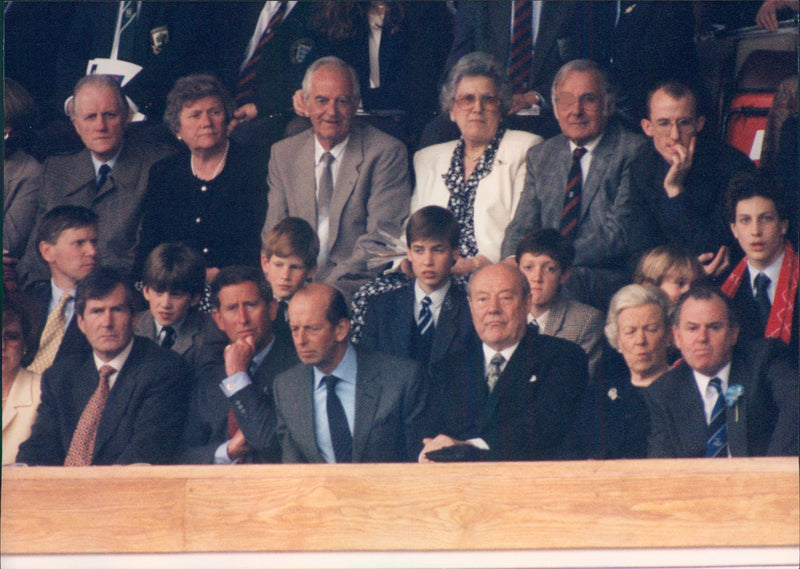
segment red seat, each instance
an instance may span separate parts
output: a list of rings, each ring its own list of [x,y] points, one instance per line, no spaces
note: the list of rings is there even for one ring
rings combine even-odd
[[[724,138],[727,143],[745,153],[758,165],[761,155],[761,149],[768,115],[774,96],[772,92],[738,93],[732,100],[723,122]]]

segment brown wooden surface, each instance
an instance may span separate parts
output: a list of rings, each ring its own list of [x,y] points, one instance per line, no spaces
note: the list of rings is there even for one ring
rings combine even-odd
[[[3,468],[0,522],[0,549],[3,554],[30,553],[412,550],[427,551],[469,549],[604,549],[613,548],[793,546],[800,544],[800,484],[797,458],[774,459],[668,460],[544,463],[393,465],[307,465],[48,468]]]

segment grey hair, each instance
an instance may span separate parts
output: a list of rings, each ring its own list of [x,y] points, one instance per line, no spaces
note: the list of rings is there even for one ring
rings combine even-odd
[[[467,296],[470,297],[472,292],[471,287],[473,279],[479,274],[488,268],[496,266],[502,267],[508,270],[519,282],[521,289],[523,298],[530,296],[531,292],[530,284],[527,278],[517,266],[501,262],[499,263],[491,264],[480,268],[471,275],[466,287]]]
[[[611,299],[604,330],[608,342],[615,350],[619,351],[618,336],[619,336],[618,321],[619,314],[626,309],[649,305],[658,306],[661,311],[663,321],[666,329],[669,329],[672,306],[666,294],[657,287],[649,285],[630,284],[617,291]]]
[[[310,65],[306,71],[302,81],[302,90],[304,99],[308,101],[311,94],[311,82],[313,74],[322,67],[327,66],[331,66],[339,68],[348,74],[351,81],[353,102],[356,106],[360,101],[361,96],[358,76],[354,68],[343,60],[334,56],[326,56],[316,60]]]
[[[588,59],[575,59],[564,64],[558,71],[554,78],[551,90],[551,103],[554,109],[556,108],[556,92],[559,86],[569,73],[574,72],[595,72],[600,79],[604,96],[606,113],[608,111],[612,102],[614,102],[616,93],[607,73],[599,64],[592,60]]]
[[[234,101],[220,80],[215,76],[208,74],[193,74],[178,79],[166,99],[166,108],[164,114],[164,121],[173,133],[177,134],[180,129],[180,114],[185,106],[207,97],[217,97],[224,108],[226,123],[233,119]]]
[[[100,87],[110,89],[115,94],[117,101],[117,107],[124,120],[127,119],[130,113],[130,109],[124,94],[118,81],[113,76],[102,74],[93,74],[82,77],[76,84],[73,90],[72,100],[72,104],[68,106],[70,117],[75,120],[78,96],[83,89],[87,87]]]
[[[497,95],[501,102],[501,114],[505,115],[512,107],[512,92],[510,82],[504,66],[496,57],[484,52],[473,52],[462,56],[450,70],[440,92],[440,106],[443,113],[449,113],[455,100],[456,90],[461,80],[466,77],[486,77],[493,81],[498,91]]]

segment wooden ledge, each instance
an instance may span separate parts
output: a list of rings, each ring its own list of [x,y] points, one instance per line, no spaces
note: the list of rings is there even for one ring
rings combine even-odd
[[[1,554],[311,551],[400,551],[681,548],[696,547],[780,547],[800,545],[800,482],[797,458],[744,458],[725,460],[652,460],[471,464],[172,466],[2,468],[0,548]]]

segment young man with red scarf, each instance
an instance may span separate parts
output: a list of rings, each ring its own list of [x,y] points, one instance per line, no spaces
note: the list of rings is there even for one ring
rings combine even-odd
[[[763,172],[755,173],[747,172],[736,176],[731,180],[726,197],[726,208],[732,232],[745,253],[745,257],[734,269],[722,287],[723,293],[730,297],[739,313],[741,325],[741,334],[746,338],[765,337],[778,339],[788,345],[796,361],[798,356],[798,272],[800,265],[797,254],[786,237],[789,212],[774,180]]]

